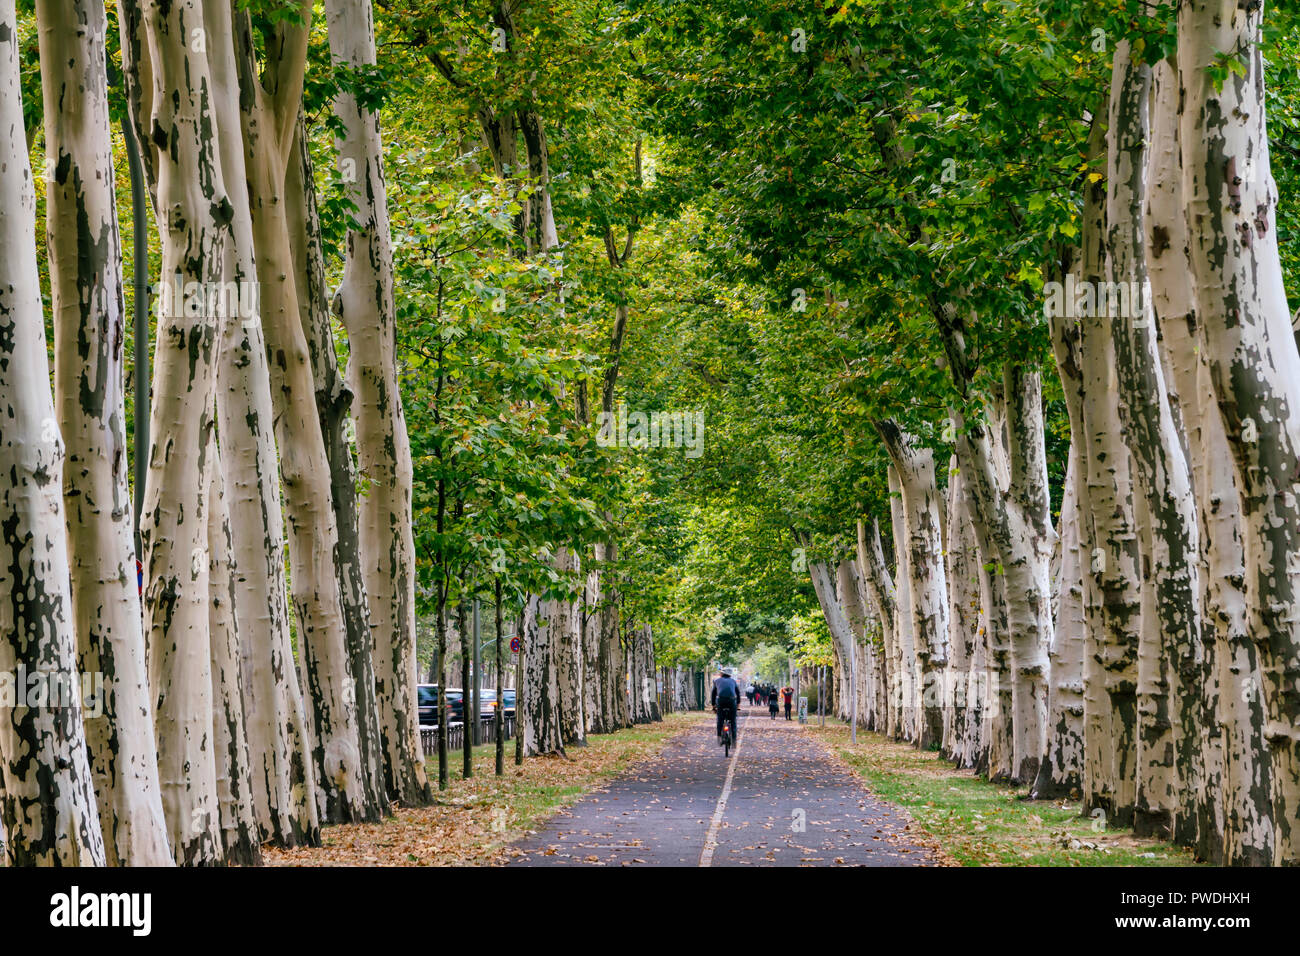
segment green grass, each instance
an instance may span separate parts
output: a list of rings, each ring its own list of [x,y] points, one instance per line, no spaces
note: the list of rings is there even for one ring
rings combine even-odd
[[[965,866],[1195,866],[1190,851],[1163,842],[1137,838],[1127,831],[1093,828],[1093,821],[1080,816],[1079,802],[1026,801],[1027,789],[992,784],[965,771],[956,771],[935,752],[922,752],[871,733],[859,732],[857,746],[851,744],[846,724],[828,721],[825,729],[809,728],[862,778],[870,790],[881,798],[906,809],[917,825],[933,838],[956,863]]]

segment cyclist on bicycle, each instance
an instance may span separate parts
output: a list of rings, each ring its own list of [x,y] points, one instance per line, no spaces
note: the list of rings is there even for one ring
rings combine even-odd
[[[738,686],[728,670],[722,669],[714,682],[711,697],[711,702],[717,714],[716,728],[717,736],[720,740],[722,736],[723,720],[729,716],[731,721],[733,740],[737,734],[737,713],[740,690]]]

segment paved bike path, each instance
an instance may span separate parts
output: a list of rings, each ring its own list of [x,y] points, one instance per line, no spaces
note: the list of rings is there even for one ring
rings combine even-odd
[[[517,844],[513,865],[641,865],[698,866],[702,858],[711,866],[904,866],[936,863],[930,850],[912,841],[904,828],[908,821],[899,810],[869,794],[855,775],[829,757],[822,745],[793,721],[771,720],[757,708],[742,708],[739,746],[728,761],[712,735],[713,717],[709,714],[667,744],[662,752],[557,815],[541,830]],[[729,769],[732,783],[722,801]]]

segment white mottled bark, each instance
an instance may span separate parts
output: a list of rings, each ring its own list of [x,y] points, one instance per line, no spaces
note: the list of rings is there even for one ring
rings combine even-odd
[[[1178,14],[1183,185],[1196,304],[1213,385],[1242,500],[1248,628],[1258,647],[1266,715],[1265,737],[1272,763],[1272,817],[1277,828],[1273,862],[1300,864],[1300,622],[1300,362],[1283,284],[1276,235],[1277,190],[1270,171],[1261,34],[1264,5],[1215,0],[1184,0]],[[1244,70],[1230,73],[1216,90],[1212,70],[1230,50]]]
[[[1002,555],[1013,550],[1007,488],[1010,481],[1009,457],[1005,450],[1003,410],[991,404],[987,407],[988,423],[968,430],[959,413],[952,414],[958,463],[963,470],[962,488],[965,492],[975,543],[980,606],[983,610],[983,632],[984,656],[980,735],[985,749],[976,768],[998,782],[1018,779],[1015,722],[1016,686],[1015,661],[1011,624],[1011,581]],[[1031,565],[1022,555],[1016,567],[1020,579]]]
[[[914,741],[918,709],[916,691],[918,680],[914,650],[914,635],[913,576],[909,566],[910,550],[906,545],[905,509],[897,470],[892,464],[887,471],[890,493],[892,542],[895,561],[894,577],[896,609],[895,643],[893,664],[897,679],[893,693],[898,716],[893,735],[898,740]]]
[[[566,745],[585,746],[585,730],[583,680],[583,649],[579,603],[567,597],[546,600],[545,611],[552,628],[554,661],[559,689],[560,722],[562,737]],[[557,572],[567,579],[578,572],[578,554],[571,548],[560,548],[557,553],[555,565]]]
[[[838,590],[858,646],[858,712],[860,724],[867,729],[875,729],[878,656],[880,633],[878,619],[872,608],[864,575],[855,560],[847,559],[841,562],[837,570]]]
[[[885,421],[876,424],[899,479],[903,516],[902,547],[906,549],[911,595],[912,646],[915,662],[917,720],[914,743],[922,750],[940,746],[943,738],[943,686],[948,657],[948,597],[943,552],[944,545],[940,517],[943,505],[937,485],[933,450],[920,446],[913,437],[903,433],[893,422]]]
[[[553,658],[552,644],[554,637],[551,621],[540,618],[542,603],[535,595],[530,595],[526,603],[521,628],[523,643],[525,668],[524,681],[519,693],[518,710],[523,717],[524,753],[529,756],[563,751],[558,714],[559,686]]]
[[[284,190],[301,97],[311,6],[305,2],[298,8],[305,24],[282,24],[268,44],[264,63],[255,62],[250,16],[241,13],[236,22],[243,136],[249,180],[257,270],[271,371],[282,484],[288,517],[291,597],[298,622],[299,660],[315,787],[314,799],[321,821],[338,822],[374,819],[377,810],[368,801],[358,739],[355,689],[346,648],[346,631],[336,565],[338,536],[332,497],[331,472],[315,398],[313,371],[302,323]],[[410,660],[411,695],[415,685],[415,660]]]
[[[123,344],[125,336],[121,249],[117,223],[106,71],[106,16],[102,0],[74,0],[71,4],[40,0],[37,6],[44,101],[47,179],[46,204],[55,352],[55,394],[60,428],[67,450],[63,473],[71,580],[71,597],[80,673],[103,679],[97,714],[86,715],[85,729],[108,865],[171,865],[160,791],[136,569],[125,428]]]
[[[23,700],[0,709],[0,815],[3,819],[8,863],[15,865],[104,865],[105,853],[83,727],[62,493],[64,453],[49,382],[44,323],[35,244],[35,190],[24,136],[12,133],[23,129],[17,24],[14,0],[0,0],[0,127],[8,131],[0,140],[0,418],[5,424],[0,440],[0,539],[0,679],[12,682],[9,691]],[[77,696],[52,707],[49,691],[62,686]],[[30,676],[47,691],[45,698],[27,698]]]
[[[809,563],[811,581],[834,645],[844,664],[841,686],[842,699],[841,716],[847,718],[852,713],[851,702],[848,697],[848,664],[852,658],[851,649],[858,639],[858,634],[854,631],[861,628],[861,613],[850,607],[848,597],[844,590],[846,576],[841,573],[843,565],[836,569],[841,591],[837,594],[836,583],[826,562],[818,561]],[[854,620],[856,614],[856,629]]]
[[[245,728],[242,682],[240,669],[238,620],[234,612],[237,592],[234,586],[235,563],[232,557],[232,536],[221,468],[213,468],[209,494],[209,567],[211,596],[210,637],[213,713],[212,742],[220,832],[226,863],[258,866],[262,861],[260,839],[252,793],[252,767]]]
[[[1185,836],[1195,834],[1199,794],[1198,749],[1201,709],[1199,573],[1200,542],[1190,475],[1158,351],[1155,314],[1147,288],[1145,215],[1151,87],[1151,68],[1133,61],[1126,40],[1115,48],[1110,105],[1108,230],[1112,280],[1144,291],[1137,300],[1111,317],[1121,416],[1147,518],[1140,523],[1151,586],[1143,591],[1149,602],[1138,655],[1138,781],[1136,829],[1141,833],[1175,834],[1175,815],[1181,816],[1176,830]],[[1174,91],[1166,81],[1163,99],[1172,115]]]
[[[1132,822],[1136,783],[1136,662],[1140,623],[1140,551],[1136,531],[1129,457],[1115,400],[1117,392],[1111,323],[1108,317],[1090,314],[1079,319],[1076,332],[1069,332],[1078,369],[1079,415],[1084,426],[1077,432],[1087,443],[1079,450],[1084,463],[1084,512],[1090,519],[1080,535],[1092,545],[1088,568],[1096,593],[1099,623],[1089,628],[1090,641],[1085,653],[1085,718],[1088,752],[1085,758],[1084,803],[1087,810],[1099,808],[1117,825]],[[1097,288],[1106,281],[1105,256],[1106,211],[1104,186],[1099,183],[1085,188],[1079,284]],[[1095,120],[1089,140],[1089,155],[1103,155],[1105,126]]]
[[[974,767],[974,760],[966,709],[975,704],[970,698],[970,678],[975,658],[975,645],[979,638],[979,609],[978,576],[974,564],[977,548],[969,513],[969,499],[964,477],[954,457],[950,463],[947,496],[946,548],[950,638],[949,668],[945,683],[944,739],[943,754],[960,768]]]
[[[1108,319],[1083,319],[1081,359],[1089,468],[1087,487],[1094,548],[1089,564],[1101,601],[1102,631],[1097,650],[1110,710],[1108,735],[1112,741],[1110,766],[1103,768],[1104,777],[1086,782],[1097,787],[1084,792],[1087,808],[1101,807],[1117,825],[1130,823],[1136,798],[1136,666],[1141,620],[1140,595],[1140,556],[1127,451],[1113,397],[1115,392],[1113,352]]]
[[[284,533],[271,381],[263,319],[265,312],[259,279],[244,144],[239,132],[241,120],[239,80],[231,5],[209,3],[204,10],[214,82],[213,105],[221,131],[219,155],[233,210],[222,280],[240,290],[240,308],[227,315],[218,370],[217,413],[221,437],[221,466],[232,535],[234,614],[237,632],[246,737],[252,769],[250,795],[259,827],[259,838],[289,847],[317,842],[318,823],[311,799],[316,768],[310,762],[302,699],[292,664]]]
[[[1072,443],[1061,510],[1060,556],[1055,575],[1058,591],[1050,663],[1050,679],[1047,712],[1047,737],[1045,754],[1031,793],[1037,799],[1077,798],[1081,791],[1085,741],[1083,663],[1087,630],[1084,605],[1084,556],[1081,552],[1080,536],[1081,510],[1079,487],[1081,467],[1076,443]]]
[[[654,663],[652,630],[650,624],[629,624],[629,651],[631,687],[631,705],[632,723],[639,724],[660,721]]]
[[[1111,732],[1112,708],[1106,682],[1105,654],[1107,629],[1093,567],[1097,551],[1087,482],[1093,472],[1091,430],[1088,411],[1092,406],[1084,398],[1083,331],[1079,318],[1064,314],[1049,315],[1052,344],[1070,423],[1072,442],[1071,455],[1076,464],[1076,528],[1081,563],[1084,628],[1083,665],[1084,748],[1081,772],[1081,791],[1089,807],[1102,807],[1102,799],[1090,799],[1089,795],[1107,795],[1114,789],[1112,781],[1115,765],[1115,738]],[[1105,182],[1103,178],[1085,184],[1082,224],[1082,245],[1079,261],[1072,266],[1075,280],[1081,284],[1085,277],[1100,280],[1104,266]],[[1105,153],[1105,124],[1095,117],[1086,140],[1089,163],[1099,162]]]
[[[604,683],[602,694],[605,730],[609,733],[630,725],[624,671],[624,654],[621,646],[619,626],[619,599],[616,577],[607,570],[600,575],[601,599],[598,610],[599,618],[601,661],[600,675]],[[597,547],[597,560],[609,564],[617,560],[617,545],[612,541]]]
[[[584,576],[584,587],[582,600],[578,608],[580,625],[579,629],[583,658],[583,680],[582,684],[584,728],[584,734],[608,732],[603,720],[604,711],[602,697],[603,686],[601,670],[600,625],[599,608],[601,601],[601,578],[598,568],[594,566],[587,570]]]
[[[332,504],[336,519],[338,541],[335,564],[346,630],[346,648],[355,697],[359,746],[368,808],[375,820],[389,808],[384,779],[383,744],[380,729],[369,606],[360,551],[355,471],[348,431],[352,396],[339,369],[332,326],[315,184],[303,119],[299,114],[285,188],[301,323],[310,354],[316,401],[329,464]]]
[[[361,547],[375,643],[375,670],[389,792],[409,805],[427,802],[430,796],[417,731],[415,620],[415,560],[412,524],[412,462],[397,375],[392,250],[378,113],[362,109],[355,96],[345,90],[339,93],[334,106],[346,132],[338,139],[339,167],[349,198],[355,203],[357,228],[349,230],[343,278],[336,295],[336,307],[349,338],[348,382],[353,392],[359,466],[369,485],[361,504]],[[376,63],[373,11],[367,0],[328,0],[326,7],[333,61],[355,68]]]
[[[1049,564],[1056,537],[1050,521],[1040,377],[1037,370],[1010,361],[1004,366],[1002,406],[989,409],[989,424],[967,427],[959,415],[954,415],[957,454],[968,492],[972,522],[980,549],[996,561],[996,585],[1005,603],[1010,687],[1004,692],[999,685],[999,699],[1010,704],[1009,715],[999,706],[991,716],[1005,724],[1001,732],[1010,735],[1011,753],[1007,769],[1010,780],[1032,784],[1046,744],[1047,668],[1052,629]]]
[[[154,81],[151,126],[169,145],[157,153],[156,217],[159,222],[164,295],[159,298],[150,433],[152,437],[140,530],[144,558],[145,620],[161,789],[173,856],[182,864],[216,864],[222,860],[212,742],[213,718],[209,636],[208,487],[217,447],[213,439],[216,368],[223,323],[205,294],[221,280],[228,227],[233,210],[220,173],[217,119],[212,110],[213,83],[207,55],[192,48],[189,37],[204,24],[198,2],[145,3],[144,22]],[[200,290],[198,302],[185,295],[186,288]]]
[[[878,684],[877,689],[877,723],[874,729],[887,734],[892,734],[897,715],[894,709],[892,690],[896,675],[894,662],[898,608],[895,587],[884,558],[878,522],[873,521],[870,533],[863,520],[857,523],[857,567],[862,571],[864,592],[880,626],[880,645],[877,655]]]

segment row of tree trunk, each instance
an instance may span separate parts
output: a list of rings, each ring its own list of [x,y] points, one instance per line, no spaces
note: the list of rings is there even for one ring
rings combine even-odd
[[[1106,104],[1090,120],[1089,148],[1098,174],[1084,182],[1082,244],[1046,273],[1064,299],[1046,312],[1073,435],[1058,529],[1051,522],[1039,370],[1010,360],[977,421],[952,413],[953,454],[944,483],[932,451],[894,422],[877,423],[888,457],[892,510],[885,523],[858,521],[854,553],[810,570],[836,648],[839,713],[851,714],[853,684],[861,723],[999,780],[1029,787],[1036,798],[1072,798],[1116,824],[1192,846],[1204,858],[1228,864],[1300,863],[1300,355],[1283,289],[1275,225],[1277,193],[1269,168],[1258,5],[1192,0],[1179,5],[1177,55],[1149,67],[1121,43]],[[956,385],[963,396],[970,377],[957,307],[939,302],[935,310]],[[1242,50],[1241,66],[1217,86],[1212,68],[1220,50]],[[1112,298],[1121,284],[1138,296]]]
[[[231,2],[120,0],[119,16],[130,126],[141,149],[161,250],[150,438],[139,530],[142,585],[137,592],[123,392],[125,321],[107,91],[106,16],[102,0],[37,5],[45,121],[47,224],[55,345],[54,390],[50,390],[34,233],[35,197],[25,138],[5,137],[0,158],[0,401],[7,424],[0,436],[0,516],[7,555],[0,576],[0,672],[35,674],[47,684],[103,678],[92,707],[32,705],[6,709],[0,723],[0,805],[10,861],[19,864],[257,863],[261,844],[317,844],[321,823],[379,819],[393,800],[415,805],[431,798],[416,727],[411,462],[397,383],[391,250],[377,116],[345,91],[337,99],[339,175],[356,209],[347,241],[344,278],[332,298],[326,287],[314,183],[300,113],[312,3],[259,38],[249,12]],[[370,0],[330,0],[326,5],[333,58],[355,69],[375,64]],[[13,0],[0,0],[0,113],[11,129],[22,128],[17,21]],[[368,493],[358,498],[346,427],[350,416]],[[334,349],[331,310],[348,332],[346,382]]]

